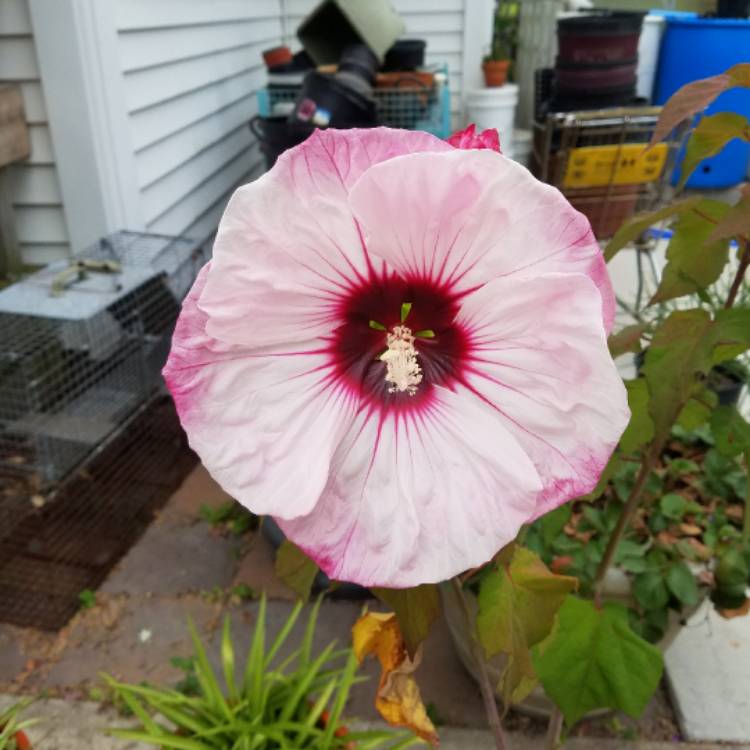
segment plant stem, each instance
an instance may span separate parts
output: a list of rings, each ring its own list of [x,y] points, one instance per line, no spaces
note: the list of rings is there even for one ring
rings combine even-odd
[[[493,687],[490,682],[486,667],[484,654],[478,640],[461,582],[458,578],[452,578],[451,583],[460,602],[468,634],[473,658],[477,666],[479,677],[479,682],[485,711],[490,729],[492,733],[497,750],[508,750],[509,746],[506,742],[501,725],[500,717]]]
[[[743,526],[742,537],[745,542],[750,542],[750,480],[748,484],[743,520]],[[750,448],[748,448],[744,451],[745,465],[748,476],[750,479]]]
[[[750,264],[750,241],[745,241],[745,247],[740,259],[738,267],[734,278],[726,301],[724,306],[727,310],[732,307],[735,301],[744,279],[745,274]]]
[[[555,706],[549,720],[547,733],[545,743],[547,750],[556,750],[559,745],[563,722],[563,716],[559,708]]]
[[[613,561],[618,546],[639,504],[645,486],[649,476],[661,452],[664,440],[660,440],[651,445],[648,452],[644,457],[639,472],[619,518],[617,524],[610,537],[595,578],[593,586],[595,600],[599,605],[606,574]]]

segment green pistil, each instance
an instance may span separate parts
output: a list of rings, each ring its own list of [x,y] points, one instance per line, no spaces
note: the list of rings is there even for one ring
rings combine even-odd
[[[405,323],[412,309],[412,302],[404,302],[401,306],[400,318],[401,324]],[[434,338],[436,334],[433,329],[424,329],[414,333],[413,335],[418,338]],[[370,328],[378,331],[387,332],[388,329],[381,323],[371,319],[368,324]]]
[[[381,331],[387,331],[387,328],[382,324],[374,320],[370,320],[369,323],[369,327],[376,330]]]
[[[400,320],[402,324],[405,323],[412,308],[412,302],[404,302],[401,306]]]
[[[431,329],[424,329],[414,333],[413,335],[418,338],[435,338],[435,332]]]

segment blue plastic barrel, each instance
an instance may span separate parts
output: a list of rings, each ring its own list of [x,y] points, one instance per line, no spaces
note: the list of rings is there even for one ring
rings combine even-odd
[[[676,91],[689,82],[722,73],[737,63],[750,62],[750,19],[676,18],[667,16],[667,25],[661,47],[655,92],[655,104],[662,104]],[[716,156],[701,162],[687,183],[688,187],[705,188],[723,188],[732,186],[746,179],[750,160],[750,144],[734,139]],[[707,110],[708,114],[724,111],[736,112],[750,118],[750,89],[733,89],[722,94]],[[673,184],[679,179],[679,167],[673,177]]]

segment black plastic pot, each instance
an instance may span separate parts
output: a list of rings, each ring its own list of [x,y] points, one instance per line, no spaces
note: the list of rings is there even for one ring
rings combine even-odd
[[[743,387],[748,384],[731,366],[731,362],[724,365],[717,365],[711,370],[706,381],[706,387],[717,395],[719,405],[736,406],[739,400]],[[634,361],[639,376],[645,361],[646,349],[635,354]]]
[[[330,591],[331,598],[362,599],[372,598],[372,593],[367,589],[355,584],[341,582],[337,584],[335,588]],[[264,516],[261,525],[262,533],[276,551],[286,539],[285,534],[271,516]],[[330,588],[331,582],[327,575],[321,571],[319,571],[313,584],[313,594]]]
[[[357,127],[371,127],[377,124],[376,108],[374,99],[341,82],[334,76],[313,71],[306,76],[290,119],[300,123],[304,123],[319,127],[334,127],[338,128]]]
[[[603,12],[571,17],[559,20],[557,27],[559,60],[568,63],[588,63],[621,62],[636,57],[643,19],[647,15],[643,12],[623,12],[601,11]]]
[[[717,17],[722,18],[746,18],[750,17],[750,0],[718,0],[717,5]]]
[[[385,55],[383,67],[383,71],[413,71],[424,66],[426,42],[420,39],[401,39],[396,42]]]
[[[274,165],[279,155],[288,149],[304,141],[314,130],[313,126],[302,123],[291,123],[286,116],[268,117],[262,117],[258,115],[252,118],[249,123],[249,128],[259,141],[261,150],[264,155],[268,170]]]

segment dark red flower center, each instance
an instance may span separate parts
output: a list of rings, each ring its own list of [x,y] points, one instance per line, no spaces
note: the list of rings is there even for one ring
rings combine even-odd
[[[456,321],[459,306],[458,299],[447,287],[422,278],[404,278],[395,274],[376,276],[359,284],[338,303],[337,317],[341,324],[331,333],[330,348],[337,379],[365,400],[371,400],[388,407],[409,409],[426,405],[431,397],[434,384],[450,387],[458,380],[468,349],[468,335]],[[413,393],[395,390],[386,378],[386,365],[380,358],[387,347],[387,333],[402,325],[407,326],[415,336],[414,344],[421,373],[421,381]]]

